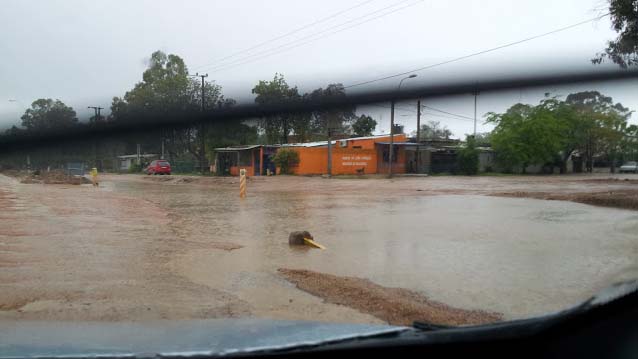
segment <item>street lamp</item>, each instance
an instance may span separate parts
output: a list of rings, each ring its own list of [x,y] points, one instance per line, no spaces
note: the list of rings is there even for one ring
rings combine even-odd
[[[396,100],[392,99],[391,104],[391,115],[390,138],[389,161],[389,170],[388,177],[392,178],[393,159],[394,151],[393,147],[394,143],[394,113],[395,101]],[[400,91],[401,86],[404,80],[414,78],[418,76],[416,74],[412,74],[400,80],[397,91]]]
[[[398,88],[398,90],[399,92],[403,81],[407,79],[409,79],[417,77],[417,75],[416,74],[413,74],[409,75],[409,76],[402,79],[401,80],[399,83]]]

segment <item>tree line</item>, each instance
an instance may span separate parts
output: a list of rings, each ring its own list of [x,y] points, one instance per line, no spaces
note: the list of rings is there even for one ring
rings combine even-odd
[[[576,155],[584,160],[586,170],[592,172],[595,158],[602,159],[611,165],[611,171],[614,171],[614,164],[622,160],[634,159],[638,151],[638,126],[628,124],[628,120],[632,112],[621,104],[613,102],[612,98],[597,91],[585,91],[568,95],[564,100],[548,94],[536,105],[516,104],[503,113],[488,113],[486,122],[496,126],[489,136],[489,141],[496,154],[497,160],[505,171],[525,170],[529,165],[558,166],[562,174],[566,172],[568,160]]]
[[[376,129],[376,121],[367,115],[356,116],[354,105],[342,108],[308,113],[271,115],[252,123],[233,120],[202,124],[186,128],[162,128],[159,133],[152,131],[153,123],[149,124],[149,132],[121,138],[101,141],[98,155],[94,147],[91,155],[84,156],[89,160],[94,157],[108,157],[116,154],[135,153],[138,144],[147,152],[159,153],[162,147],[170,160],[196,162],[203,171],[208,161],[213,158],[213,148],[249,144],[269,144],[323,140],[335,135],[369,136]],[[151,55],[147,69],[142,73],[142,80],[122,96],[112,97],[109,116],[92,116],[86,124],[80,122],[74,109],[59,100],[47,99],[36,99],[21,117],[21,127],[13,126],[5,132],[5,136],[43,133],[48,131],[69,129],[80,126],[98,127],[102,125],[135,120],[139,118],[159,118],[165,114],[215,110],[234,106],[236,101],[223,95],[222,86],[208,81],[201,82],[198,77],[190,75],[184,61],[180,56],[156,51]],[[288,85],[283,75],[276,73],[272,80],[259,81],[252,90],[257,104],[265,105],[339,98],[346,95],[343,84],[331,84],[302,95],[296,87]],[[87,154],[86,148],[77,148],[78,154]]]

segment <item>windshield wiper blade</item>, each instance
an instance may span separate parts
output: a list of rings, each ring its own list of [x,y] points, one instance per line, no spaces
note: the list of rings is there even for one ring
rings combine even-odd
[[[436,324],[431,323],[422,321],[414,321],[413,323],[413,327],[422,331],[434,331],[446,329],[453,329],[457,328],[456,326],[452,326]]]
[[[450,326],[439,324],[435,324],[422,321],[414,321],[413,327],[422,332],[433,332],[449,330],[459,336],[468,335],[478,337],[488,337],[493,338],[496,336],[503,338],[507,337],[524,335],[532,335],[547,329],[557,324],[589,312],[593,309],[603,307],[607,304],[620,299],[632,293],[638,293],[638,279],[633,279],[616,283],[602,290],[592,297],[578,305],[561,311],[536,317],[491,323],[477,325],[459,326]]]

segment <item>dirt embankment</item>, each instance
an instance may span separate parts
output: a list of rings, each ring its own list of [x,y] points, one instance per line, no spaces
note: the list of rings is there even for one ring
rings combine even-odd
[[[319,297],[330,303],[347,306],[372,315],[385,321],[392,325],[412,325],[414,321],[419,321],[442,325],[472,325],[495,322],[503,319],[501,314],[482,311],[465,310],[451,307],[439,302],[433,301],[418,293],[406,289],[382,287],[366,279],[351,277],[343,277],[306,270],[279,269],[279,273],[302,290]]]
[[[584,183],[605,184],[638,184],[638,179],[620,178],[613,178],[609,177],[611,178],[597,178],[593,179],[581,180],[578,182]]]
[[[522,198],[532,198],[546,200],[554,200],[569,201],[592,205],[625,209],[638,210],[638,190],[622,189],[624,190],[613,190],[597,192],[581,193],[561,193],[539,192],[528,192],[524,191],[508,192],[497,192],[490,195],[494,196]]]
[[[239,177],[204,176],[196,176],[174,175],[162,175],[160,176],[138,176],[138,179],[145,181],[167,184],[176,185],[190,184],[191,185],[230,185],[238,183]],[[252,181],[256,177],[248,177],[248,181]]]
[[[17,179],[24,184],[67,184],[78,185],[91,183],[87,178],[79,176],[68,175],[64,170],[36,171],[31,172],[23,171],[8,170],[1,173],[3,174]]]

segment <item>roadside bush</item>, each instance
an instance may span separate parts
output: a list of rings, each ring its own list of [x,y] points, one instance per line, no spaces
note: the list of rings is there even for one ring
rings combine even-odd
[[[283,149],[278,150],[272,160],[276,166],[280,168],[282,174],[291,174],[290,167],[296,166],[299,162],[299,156],[298,152],[292,149],[283,148]]]
[[[129,170],[129,173],[140,173],[142,170],[142,166],[138,164],[135,163],[130,165],[128,172]]]
[[[460,173],[466,175],[477,175],[479,168],[479,152],[476,148],[476,144],[475,140],[473,136],[467,136],[466,142],[466,146],[459,150],[457,158]]]

